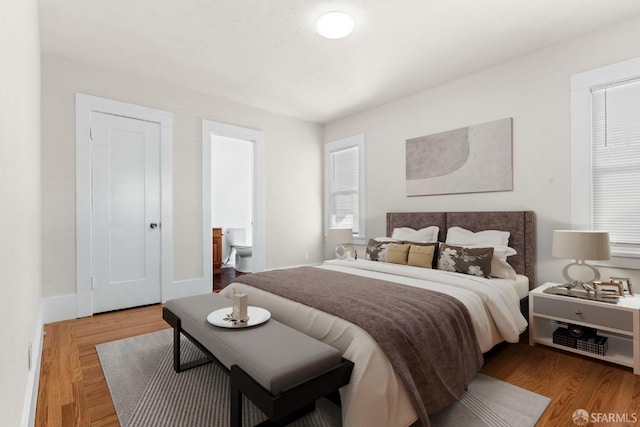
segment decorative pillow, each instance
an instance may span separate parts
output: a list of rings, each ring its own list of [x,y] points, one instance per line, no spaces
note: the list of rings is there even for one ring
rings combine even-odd
[[[407,263],[408,265],[420,267],[427,268],[431,269],[433,265],[434,255],[437,246],[437,242],[436,244],[425,245],[421,245],[411,244],[408,254]]]
[[[411,245],[407,244],[394,243],[390,243],[388,247],[387,252],[386,262],[390,263],[401,264],[406,265],[409,251]]]
[[[439,242],[422,242],[406,241],[402,241],[402,243],[409,244],[417,246],[420,246],[433,247],[433,252],[431,268],[433,269],[437,269],[437,260],[438,248]]]
[[[385,238],[380,239],[369,239],[366,249],[366,255],[364,259],[374,261],[386,262],[388,246],[392,243],[397,241]]]
[[[406,227],[396,228],[394,229],[391,238],[398,240],[404,240],[416,242],[437,242],[438,240],[439,227],[435,226],[430,226],[425,228],[418,230]]]
[[[439,251],[438,264],[438,269],[447,271],[451,271],[483,277],[489,277],[491,273],[491,262],[493,255],[494,247],[480,248],[467,248],[460,246],[455,246],[441,243]]]
[[[450,227],[447,232],[446,243],[458,245],[471,245],[478,244],[488,246],[503,246],[507,247],[510,235],[510,232],[495,230],[487,230],[473,233],[475,232],[458,227]]]
[[[504,246],[494,246],[494,251],[491,263],[491,277],[506,279],[516,279],[517,274],[511,265],[507,262],[506,257],[517,254],[516,250],[510,247]],[[486,247],[486,245],[464,245],[465,247],[472,248]]]

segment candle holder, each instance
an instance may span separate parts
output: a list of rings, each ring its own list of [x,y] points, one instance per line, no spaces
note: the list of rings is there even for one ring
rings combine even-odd
[[[232,308],[231,319],[235,321],[245,323],[249,321],[248,312],[248,295],[242,292],[238,293],[233,292],[232,297]]]

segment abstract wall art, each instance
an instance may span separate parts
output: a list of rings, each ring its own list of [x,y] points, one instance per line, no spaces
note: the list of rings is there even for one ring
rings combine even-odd
[[[406,188],[407,196],[412,196],[499,191],[513,190],[512,152],[512,117],[495,121],[406,140]]]

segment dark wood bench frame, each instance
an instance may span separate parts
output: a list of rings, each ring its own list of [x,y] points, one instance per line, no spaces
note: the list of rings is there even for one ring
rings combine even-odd
[[[230,411],[230,427],[242,427],[242,398],[243,394],[257,406],[269,419],[258,425],[262,427],[287,424],[315,409],[315,402],[322,397],[327,397],[334,402],[339,403],[338,389],[349,383],[354,363],[344,358],[338,365],[315,377],[292,386],[278,394],[273,394],[261,385],[237,365],[232,365],[230,369],[223,365],[210,350],[206,348],[188,333],[182,329],[180,318],[164,306],[163,311],[163,318],[173,329],[173,367],[177,373],[209,363],[214,362],[230,375],[231,406]],[[181,333],[201,351],[205,354],[205,358],[182,364],[180,360],[180,337]]]

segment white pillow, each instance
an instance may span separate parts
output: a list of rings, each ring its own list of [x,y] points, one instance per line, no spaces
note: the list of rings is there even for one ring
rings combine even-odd
[[[494,255],[491,261],[491,269],[490,276],[495,278],[508,279],[515,280],[517,275],[516,271],[513,268],[504,258],[500,258]]]
[[[430,226],[428,227],[417,230],[407,227],[395,228],[391,236],[393,239],[424,243],[429,242],[437,242],[438,240],[439,226]]]
[[[398,240],[393,238],[385,237],[378,237],[373,239],[376,241],[379,242],[398,242]]]
[[[494,244],[494,256],[505,259],[510,256],[516,255],[517,251],[513,248],[506,246],[495,246]],[[472,245],[475,246],[480,246],[478,245]]]
[[[482,244],[496,247],[497,246],[501,246],[508,247],[510,233],[505,231],[493,230],[487,230],[473,233],[475,232],[458,227],[450,227],[447,232],[446,243],[458,245],[471,245]]]

